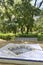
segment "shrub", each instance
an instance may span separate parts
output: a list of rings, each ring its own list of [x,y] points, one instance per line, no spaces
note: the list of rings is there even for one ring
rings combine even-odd
[[[43,41],[43,34],[41,32],[38,36],[38,41]]]
[[[37,37],[37,33],[34,34],[32,33],[25,34],[27,33],[23,34],[20,34],[15,37]]]
[[[9,40],[13,38],[14,37],[16,36],[13,34],[7,34],[9,33],[5,34],[1,33],[3,34],[0,34],[0,39]]]

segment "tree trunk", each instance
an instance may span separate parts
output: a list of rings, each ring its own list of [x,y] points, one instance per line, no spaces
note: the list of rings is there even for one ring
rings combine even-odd
[[[29,31],[29,27],[27,25],[27,33],[26,31],[27,35]]]
[[[30,32],[32,32],[32,28],[30,28]]]
[[[21,27],[21,32],[23,35],[23,27]]]
[[[43,2],[43,0],[40,2],[39,8],[40,8]]]
[[[36,6],[37,0],[35,0],[35,2],[34,6]]]

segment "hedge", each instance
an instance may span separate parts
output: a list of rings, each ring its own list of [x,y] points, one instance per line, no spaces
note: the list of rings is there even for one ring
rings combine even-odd
[[[43,41],[43,34],[39,34],[38,37],[38,41]]]
[[[20,34],[15,37],[26,37],[33,38],[37,38],[38,41],[43,41],[43,33],[30,33],[26,34]]]
[[[16,36],[13,34],[0,34],[0,39],[9,40],[13,38],[14,37]]]
[[[37,32],[36,34],[30,33],[26,34],[20,34],[15,36],[18,37],[31,37],[29,38],[33,37],[37,37]]]
[[[32,38],[36,37],[38,40],[39,41],[43,41],[43,33],[32,33],[24,34],[20,34],[16,35],[12,33],[5,33],[7,34],[0,33],[0,39],[9,40],[14,39],[16,37],[27,37]]]

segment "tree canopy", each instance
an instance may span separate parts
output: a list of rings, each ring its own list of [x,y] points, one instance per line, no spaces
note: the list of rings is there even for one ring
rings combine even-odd
[[[34,6],[33,7],[31,3],[29,3],[33,0],[21,0],[19,3],[19,0],[16,4],[15,1],[16,0],[0,0],[0,31],[6,33],[7,32],[11,32],[16,33],[20,28],[21,33],[24,33],[24,30],[26,34],[27,32],[27,35],[30,30],[32,32],[33,31],[34,23],[35,19],[34,21],[34,16],[40,16],[40,12],[41,12],[40,8],[43,2],[43,0],[41,1],[39,7],[36,7],[37,0],[35,0]]]

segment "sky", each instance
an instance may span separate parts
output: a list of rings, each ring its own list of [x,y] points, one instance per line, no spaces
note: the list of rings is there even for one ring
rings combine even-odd
[[[37,0],[37,6],[39,6],[39,5],[42,0]],[[33,0],[32,3],[33,6],[35,1],[35,0]],[[42,3],[41,10],[43,8],[43,4]]]

